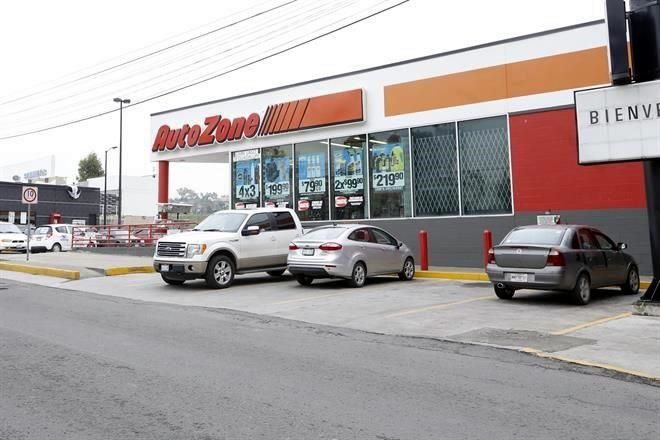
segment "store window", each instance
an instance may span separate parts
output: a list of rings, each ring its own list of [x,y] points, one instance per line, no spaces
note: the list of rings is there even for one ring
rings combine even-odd
[[[313,141],[295,145],[296,181],[296,210],[301,221],[329,220],[327,164],[328,146],[326,141]]]
[[[459,153],[461,188],[462,211],[464,215],[495,214],[511,213],[512,209],[507,120],[505,116],[484,119],[458,122],[459,140]]]
[[[262,149],[263,188],[262,189],[264,197],[264,206],[271,207],[291,208],[293,206],[292,175],[293,164],[292,145],[268,148]]]
[[[411,216],[410,177],[409,167],[410,163],[408,129],[369,134],[370,198],[370,209],[372,218],[386,218],[407,217]]]
[[[414,206],[415,216],[438,216],[459,215],[459,193],[458,170],[455,123],[447,123],[411,129],[412,141]]]
[[[365,219],[365,209],[366,205],[365,192],[367,177],[365,154],[366,148],[366,135],[361,135],[342,138],[330,139],[331,163],[331,186],[332,220]]]
[[[246,151],[234,152],[232,155],[232,188],[233,204],[236,209],[248,208],[252,208],[260,206],[260,155],[259,150],[248,150]]]

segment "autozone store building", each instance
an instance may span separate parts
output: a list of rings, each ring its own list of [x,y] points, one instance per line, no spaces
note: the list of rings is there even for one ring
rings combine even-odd
[[[643,273],[650,273],[650,255],[642,164],[638,163],[578,166],[573,91],[610,84],[605,22],[597,21],[499,42],[158,113],[152,115],[152,159],[159,162],[159,203],[168,202],[168,177],[170,162],[230,163],[232,203],[236,208],[264,206],[293,207],[307,226],[346,221],[375,224],[389,230],[416,249],[418,230],[429,231],[431,265],[476,266],[482,265],[482,230],[491,229],[497,242],[513,226],[536,223],[538,214],[560,214],[562,222],[596,225],[619,241],[627,241]],[[218,176],[208,176],[208,191],[214,190]]]

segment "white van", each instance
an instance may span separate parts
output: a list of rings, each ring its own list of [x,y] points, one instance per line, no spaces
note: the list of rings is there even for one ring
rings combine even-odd
[[[48,225],[43,225],[38,227],[30,238],[30,248],[31,252],[48,251],[57,252],[64,251],[68,251],[72,249],[72,231],[73,225],[63,224],[52,224]]]

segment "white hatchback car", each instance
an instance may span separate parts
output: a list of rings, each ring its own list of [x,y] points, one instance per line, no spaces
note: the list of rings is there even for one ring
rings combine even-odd
[[[72,231],[73,225],[61,224],[52,224],[48,225],[43,225],[38,227],[30,238],[30,248],[31,252],[46,251],[58,252],[63,251],[67,251],[72,249]]]
[[[0,251],[7,250],[22,251],[26,251],[26,242],[27,238],[15,224],[4,222],[0,222]]]

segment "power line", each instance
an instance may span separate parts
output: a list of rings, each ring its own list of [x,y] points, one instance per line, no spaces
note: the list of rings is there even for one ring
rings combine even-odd
[[[201,80],[140,100],[125,106],[124,109],[137,106],[184,90],[223,76],[258,63],[303,46],[310,43],[369,19],[409,2],[409,0],[403,0],[395,4],[360,18],[291,46],[248,62],[239,66]],[[0,137],[0,141],[12,139],[40,133],[76,124],[107,115],[118,111],[118,109],[113,109],[67,122],[39,129],[7,136]]]
[[[139,61],[153,56],[171,49],[205,37],[218,32],[235,26],[253,19],[296,2],[297,0],[291,0],[282,4],[254,14],[247,17],[222,26],[168,46],[137,57],[113,66],[79,77],[49,88],[6,101],[0,102],[0,105],[12,103],[27,98],[41,94],[59,87],[70,85],[77,82],[94,77],[99,75]]]
[[[199,59],[183,66],[175,65],[170,61],[166,60],[145,70],[136,72],[131,76],[119,81],[113,80],[97,85],[90,85],[80,92],[35,105],[8,113],[0,114],[0,117],[9,117],[27,112],[37,108],[42,109],[43,113],[51,114],[54,112],[46,107],[52,104],[59,104],[66,107],[68,111],[56,115],[61,116],[77,112],[86,108],[93,107],[98,104],[82,105],[88,102],[96,102],[106,94],[102,94],[71,104],[65,103],[84,95],[90,91],[97,91],[109,85],[117,86],[114,93],[120,93],[116,90],[121,89],[121,93],[130,94],[143,84],[155,85],[172,80],[185,75],[191,71],[191,67],[198,70],[202,67],[212,66],[219,61],[208,61],[223,55],[240,50],[244,52],[246,50],[245,46],[253,48],[256,44],[249,45],[248,43],[257,42],[265,38],[269,41],[291,27],[295,28],[298,24],[313,21],[330,9],[339,8],[355,0],[346,0],[342,2],[332,1],[298,13],[294,15],[285,14],[283,22],[287,25],[270,32],[265,32],[257,37],[206,56],[203,51],[195,50],[195,54]],[[129,84],[128,88],[118,86],[120,83],[152,72],[153,71],[160,72],[153,76],[133,84]],[[271,20],[269,25],[259,29],[266,30],[279,22]],[[245,29],[243,32],[239,31],[239,36],[243,33],[252,34],[252,29]],[[160,74],[161,68],[168,67],[172,63],[172,68]],[[210,48],[216,48],[216,43],[211,41]],[[166,77],[171,78],[154,83],[154,81]],[[287,19],[294,19],[298,17],[303,17],[295,22]],[[188,69],[188,72],[181,73],[183,69]],[[79,106],[71,110],[72,105]]]

